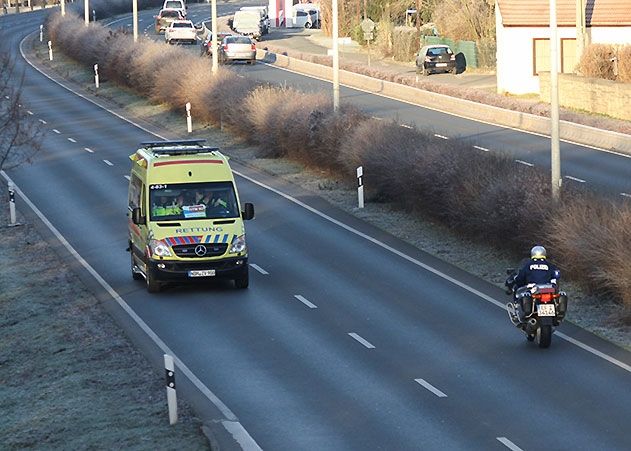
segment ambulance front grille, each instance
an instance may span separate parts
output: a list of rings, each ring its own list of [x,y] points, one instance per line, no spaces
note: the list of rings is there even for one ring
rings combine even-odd
[[[226,243],[198,243],[196,244],[186,244],[173,246],[173,249],[176,255],[181,258],[204,258],[218,256],[225,254],[228,244]]]

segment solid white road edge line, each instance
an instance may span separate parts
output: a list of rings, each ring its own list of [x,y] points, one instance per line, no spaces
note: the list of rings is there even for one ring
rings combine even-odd
[[[415,379],[416,382],[434,394],[439,397],[447,397],[447,395],[438,389],[433,386],[429,383],[423,379],[418,378],[420,379]]]
[[[511,441],[505,437],[497,437],[497,440],[507,447],[508,448],[513,451],[524,451],[516,445]]]
[[[4,171],[0,171],[0,175],[4,177],[7,182],[13,183],[18,194],[67,250],[97,281],[119,305],[165,354],[172,355],[176,364],[181,371],[210,402],[215,405],[227,421],[221,421],[224,425],[244,449],[260,449],[256,443],[238,421],[234,413],[209,389],[205,386],[162,340],[135,312],[123,299],[99,274],[70,244],[26,195],[21,190]]]
[[[434,268],[419,261],[383,243],[378,240],[363,233],[347,225],[284,193],[237,171],[233,170],[233,172],[241,177],[274,193],[343,228],[348,231],[357,235],[434,274],[475,295],[505,310],[506,308],[505,304],[439,271]],[[166,140],[166,138],[105,107],[77,92],[60,82],[56,81],[31,63],[23,52],[23,48],[24,38],[20,43],[20,52],[23,59],[34,69],[53,82],[76,95],[106,111],[148,133],[161,139]],[[631,373],[631,366],[624,363],[564,334],[557,332],[558,336],[603,359]]]
[[[237,171],[232,171],[237,175],[278,195],[338,226],[390,252],[427,271],[432,273],[453,284],[505,310],[506,308],[505,303],[501,302],[434,268],[368,235],[329,216],[293,197]],[[624,363],[593,348],[592,347],[559,332],[555,332],[558,336],[599,357],[631,373],[631,366]]]
[[[362,337],[355,333],[348,333],[349,337],[350,336],[357,341],[367,348],[369,349],[373,349],[376,347],[375,346],[371,344],[371,343],[364,339]]]
[[[251,263],[249,265],[254,269],[260,273],[264,275],[268,275],[269,273],[265,270],[259,266],[255,264]]]
[[[316,309],[317,307],[316,305],[312,303],[302,296],[300,295],[294,295],[294,297],[311,309]]]

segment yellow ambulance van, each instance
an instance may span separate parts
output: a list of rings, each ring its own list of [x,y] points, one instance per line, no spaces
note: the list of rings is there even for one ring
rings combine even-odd
[[[131,254],[131,272],[134,279],[145,280],[149,292],[159,292],[165,282],[197,281],[218,278],[232,279],[237,288],[247,288],[249,284],[248,267],[248,249],[246,243],[244,221],[254,218],[254,205],[246,202],[242,211],[234,178],[227,158],[217,148],[205,146],[205,140],[181,140],[175,141],[143,142],[136,152],[130,156],[132,163],[129,185],[128,200],[129,248]]]

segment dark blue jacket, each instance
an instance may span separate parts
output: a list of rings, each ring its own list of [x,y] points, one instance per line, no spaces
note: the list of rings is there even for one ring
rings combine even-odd
[[[515,279],[515,283],[517,287],[521,287],[531,283],[540,284],[557,283],[556,277],[557,271],[557,267],[545,259],[528,259],[521,267]]]

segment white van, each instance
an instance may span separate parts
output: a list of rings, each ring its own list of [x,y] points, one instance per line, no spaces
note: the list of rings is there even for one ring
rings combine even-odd
[[[267,6],[248,6],[239,8],[242,11],[257,11],[260,15],[260,19],[262,23],[262,34],[264,35],[269,33],[270,24],[270,20],[268,14],[268,10]]]
[[[162,9],[176,9],[180,11],[182,16],[186,19],[187,11],[187,6],[185,0],[165,0],[163,4]]]
[[[295,4],[290,11],[289,23],[295,28],[319,28],[320,26],[319,10],[312,4]]]

